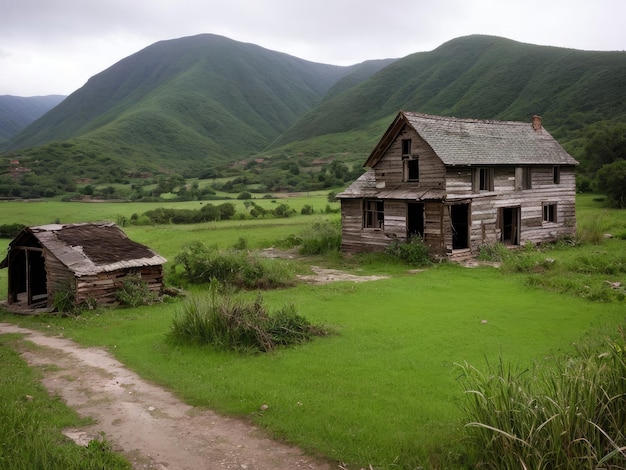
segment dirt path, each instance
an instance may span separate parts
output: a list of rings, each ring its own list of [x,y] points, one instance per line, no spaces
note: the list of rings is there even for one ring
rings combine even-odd
[[[43,383],[51,393],[59,395],[82,416],[92,416],[96,424],[81,429],[67,430],[66,434],[78,442],[86,442],[103,431],[115,449],[125,455],[136,469],[198,470],[203,469],[285,470],[306,469],[330,470],[342,467],[307,456],[300,450],[269,439],[262,430],[240,420],[223,417],[210,411],[186,405],[169,392],[147,382],[131,371],[105,351],[97,348],[82,348],[67,338],[49,336],[9,324],[0,323],[0,333],[21,333],[26,335],[25,339],[41,347],[24,345],[22,355],[30,365],[40,367],[44,376]]]

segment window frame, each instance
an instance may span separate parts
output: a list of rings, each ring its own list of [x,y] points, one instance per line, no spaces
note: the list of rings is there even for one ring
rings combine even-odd
[[[411,139],[401,139],[401,154],[404,158],[404,156],[409,156],[411,155],[411,151],[412,141]]]
[[[485,192],[494,191],[494,186],[495,172],[494,168],[490,167],[479,167],[475,169],[473,182],[473,186],[474,192]]]
[[[420,173],[419,158],[415,157],[416,158],[403,158],[404,182],[420,182]],[[415,171],[417,172],[417,176],[415,178]]]
[[[552,170],[553,180],[553,184],[558,185],[560,184],[561,180],[561,175],[560,166],[556,165],[554,165]]]
[[[362,229],[384,229],[384,201],[379,199],[363,199],[362,215]]]
[[[557,223],[558,219],[557,220],[558,207],[556,202],[546,202],[542,204],[542,221],[544,224],[553,223]]]

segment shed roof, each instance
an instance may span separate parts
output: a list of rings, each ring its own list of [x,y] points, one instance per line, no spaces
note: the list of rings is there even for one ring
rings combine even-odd
[[[148,247],[133,241],[114,223],[84,223],[80,224],[52,224],[25,228],[10,244],[9,248],[19,246],[32,236],[64,265],[77,276],[92,275],[101,272],[108,272],[128,268],[147,266],[156,266],[164,264],[166,260]],[[7,264],[7,257],[0,265],[4,268]]]
[[[377,163],[405,125],[411,126],[433,150],[446,166],[523,165],[574,165],[578,164],[543,127],[534,130],[531,122],[499,121],[448,117],[401,111],[385,133],[363,166],[372,167]]]

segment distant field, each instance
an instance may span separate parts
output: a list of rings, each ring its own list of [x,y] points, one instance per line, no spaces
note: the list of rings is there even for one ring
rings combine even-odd
[[[624,323],[624,302],[600,303],[527,286],[525,274],[515,274],[489,267],[471,269],[445,263],[417,273],[395,264],[362,264],[345,261],[345,269],[392,275],[389,279],[364,283],[343,282],[317,286],[307,285],[261,293],[271,307],[291,303],[310,320],[331,326],[336,335],[266,355],[246,356],[199,348],[174,346],[165,338],[181,300],[150,307],[109,310],[100,315],[86,314],[77,319],[19,318],[0,313],[0,318],[32,327],[45,327],[85,344],[105,347],[142,376],[173,389],[188,402],[253,420],[276,436],[356,468],[371,466],[378,469],[415,468],[444,468],[462,450],[463,430],[460,407],[464,398],[456,364],[467,361],[479,367],[501,359],[525,367],[548,356],[574,353],[575,345],[589,336],[605,335]],[[231,221],[182,226],[126,227],[130,237],[150,245],[167,257],[174,257],[181,243],[196,239],[227,248],[240,237],[248,238],[253,248],[266,247],[285,235],[303,230],[315,216],[296,216],[286,219],[268,219],[264,221]],[[12,204],[0,207],[11,223],[21,208],[30,224],[46,223],[58,213],[63,221],[98,220],[147,210],[148,205],[86,205],[62,203]],[[579,197],[579,223],[601,216],[603,228],[612,233],[626,232],[626,211],[605,211],[593,196]],[[615,239],[599,247],[560,249],[545,255],[556,258],[610,251],[623,258],[626,241]],[[298,198],[288,200],[291,207],[307,204],[325,207],[325,200]],[[6,270],[0,271],[2,298],[6,297]],[[316,259],[314,263],[342,264],[340,260]],[[626,282],[617,275],[606,280]],[[267,411],[259,412],[261,404],[270,405]]]

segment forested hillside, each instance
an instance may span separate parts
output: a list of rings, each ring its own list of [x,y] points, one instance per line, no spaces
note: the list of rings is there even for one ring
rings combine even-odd
[[[252,186],[259,191],[320,189],[342,184],[359,173],[362,162],[398,110],[489,119],[528,120],[534,114],[542,115],[544,125],[581,164],[580,173],[590,179],[601,166],[624,157],[624,140],[622,127],[626,121],[626,52],[592,52],[525,44],[492,36],[470,36],[453,40],[429,52],[419,52],[397,60],[374,60],[348,67],[317,64],[219,36],[202,35],[157,43],[117,63],[91,79],[57,107],[4,144],[0,182],[0,195],[33,196],[75,191],[80,184],[147,184],[163,175],[173,181],[180,177],[217,177],[235,175],[229,187],[237,191]],[[19,161],[19,167],[9,167],[9,161]]]

